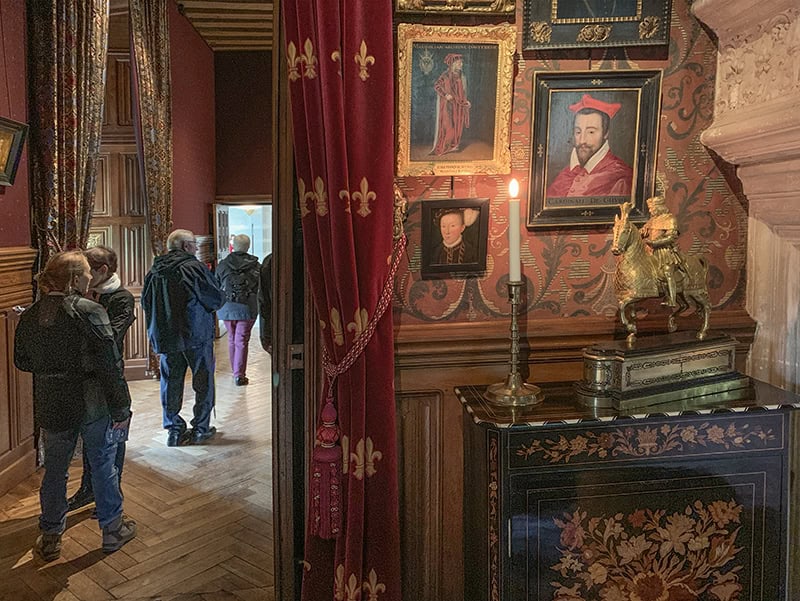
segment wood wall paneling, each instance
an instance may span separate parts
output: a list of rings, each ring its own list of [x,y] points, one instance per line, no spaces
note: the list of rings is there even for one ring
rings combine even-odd
[[[28,306],[32,301],[32,269],[36,251],[27,247],[0,248],[0,496],[32,473],[35,468],[32,383],[30,374],[18,371],[15,367],[13,361],[14,335],[19,318],[13,309],[15,305]]]
[[[111,179],[109,173],[111,157],[109,152],[100,152],[96,164],[97,171],[95,195],[93,209],[93,217],[106,216],[110,216],[110,212],[111,192],[108,186]]]
[[[121,210],[121,214],[130,217],[145,217],[144,195],[141,186],[141,177],[138,157],[135,147],[129,151],[120,152],[119,157],[121,174],[119,182],[121,187],[120,192],[123,199]]]
[[[441,452],[444,446],[442,439],[442,394],[440,390],[397,396],[398,419],[397,424],[398,445],[405,451],[399,458],[400,489],[401,547],[404,559],[402,584],[405,598],[423,601],[438,601],[431,594],[438,590],[443,558],[435,553],[441,546],[442,529],[441,525],[442,515],[448,509],[442,504]],[[413,458],[414,462],[404,460]],[[448,499],[448,506],[453,499]]]
[[[398,420],[402,554],[404,599],[464,599],[464,574],[461,568],[465,547],[471,543],[463,535],[463,498],[471,493],[464,488],[463,409],[453,390],[457,385],[483,385],[503,381],[508,374],[510,341],[507,322],[477,322],[398,326],[395,331],[396,397]],[[525,320],[521,327],[525,334],[520,342],[523,371],[531,382],[578,381],[583,373],[582,350],[593,344],[624,339],[625,335],[619,321],[598,317],[577,317],[563,320]],[[725,332],[737,338],[736,367],[743,372],[756,326],[744,310],[712,313],[712,330]],[[640,336],[665,333],[664,317],[661,311],[654,311],[639,321]],[[686,330],[696,326],[691,316],[680,323]]]
[[[150,266],[152,259],[146,225],[145,202],[141,186],[139,162],[134,134],[131,107],[131,70],[128,50],[109,51],[107,66],[106,111],[101,143],[101,160],[99,164],[96,198],[89,244],[106,244],[116,251],[119,259],[118,272],[124,287],[131,292],[136,300],[135,311],[137,318],[127,333],[125,348],[126,377],[130,380],[146,378],[149,352],[145,324],[140,305],[140,298],[144,277]]]

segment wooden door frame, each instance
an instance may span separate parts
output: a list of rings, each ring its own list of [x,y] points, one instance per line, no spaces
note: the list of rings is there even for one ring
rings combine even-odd
[[[314,403],[304,399],[313,399],[319,384],[317,370],[308,367],[317,364],[316,343],[309,333],[314,332],[310,297],[303,291],[308,289],[303,270],[296,274],[295,252],[303,252],[294,246],[297,214],[290,104],[280,2],[275,2],[274,9],[275,32],[272,58],[273,92],[273,252],[273,371],[275,375],[273,393],[273,502],[275,598],[290,601],[300,601],[303,564],[303,552],[307,481],[305,468],[309,459],[309,429],[305,423],[307,415],[313,415]],[[305,328],[302,344],[298,344],[298,333],[292,329],[295,303],[302,303]]]

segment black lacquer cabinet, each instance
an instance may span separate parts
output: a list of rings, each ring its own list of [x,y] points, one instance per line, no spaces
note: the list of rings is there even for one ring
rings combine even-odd
[[[790,552],[790,532],[800,532],[789,519],[791,472],[800,398],[757,381],[737,398],[709,398],[621,414],[613,410],[594,410],[578,406],[568,385],[544,385],[545,403],[528,409],[500,409],[484,401],[482,387],[464,386],[455,389],[465,408],[465,472],[464,519],[465,595],[468,600],[513,601],[555,601],[738,600],[771,601],[800,599],[800,591],[790,575],[796,560]]]

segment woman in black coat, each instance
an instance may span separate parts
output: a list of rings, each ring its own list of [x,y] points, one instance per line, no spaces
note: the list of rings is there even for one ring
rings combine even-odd
[[[118,353],[106,312],[102,306],[84,297],[91,278],[90,268],[86,258],[80,250],[54,254],[38,277],[41,297],[21,315],[15,335],[14,361],[19,370],[33,372],[34,412],[37,426],[41,428],[45,470],[40,491],[41,513],[39,523],[41,534],[36,543],[36,551],[47,562],[60,557],[62,534],[65,530],[67,509],[66,486],[68,470],[79,435],[83,438],[85,452],[91,465],[98,521],[102,529],[103,551],[114,552],[136,535],[136,523],[124,516],[116,469],[114,465],[118,432],[129,416],[130,396],[120,367]]]

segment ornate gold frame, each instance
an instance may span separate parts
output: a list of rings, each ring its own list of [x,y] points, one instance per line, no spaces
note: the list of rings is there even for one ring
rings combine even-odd
[[[465,27],[400,24],[398,28],[397,176],[492,174],[508,174],[511,166],[509,141],[516,31],[513,25]],[[435,125],[430,118],[436,112],[436,96],[432,86],[445,68],[444,61],[448,54],[459,54],[463,56],[464,70],[467,80],[479,83],[467,88],[470,104],[470,126],[463,135],[464,144],[457,150],[438,156],[429,154],[435,135]]]
[[[8,186],[13,184],[21,156],[28,129],[28,125],[24,123],[18,122],[4,117],[0,117],[0,185]]]
[[[600,3],[580,3],[585,9],[574,12],[579,3],[575,0],[523,0],[523,50],[546,50],[557,49],[665,45],[669,43],[670,20],[672,0],[629,0],[613,3],[613,7]]]
[[[507,15],[515,15],[515,0],[395,0],[395,13],[429,13],[466,14]]]

